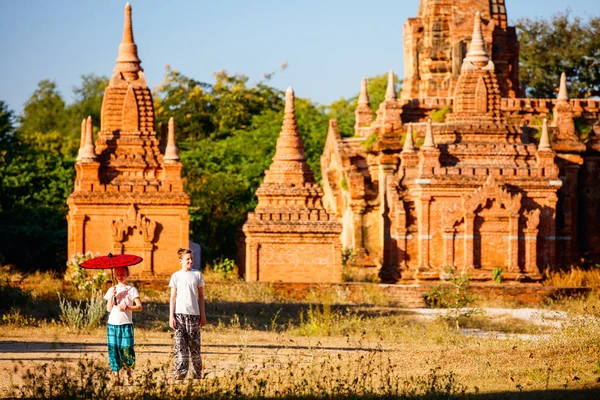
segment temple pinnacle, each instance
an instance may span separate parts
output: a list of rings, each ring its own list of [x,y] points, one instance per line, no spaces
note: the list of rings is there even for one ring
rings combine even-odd
[[[294,106],[295,99],[294,92],[291,86],[286,90],[286,96],[284,114],[284,120],[282,126],[282,134],[290,134],[297,135],[297,126],[295,114],[295,104]]]
[[[469,50],[464,60],[465,62],[469,62],[477,67],[485,67],[489,63],[490,59],[488,53],[486,52],[485,45],[483,38],[481,26],[481,16],[479,10],[475,15],[474,22],[474,26],[472,38]]]
[[[562,100],[566,101],[569,99],[568,96],[567,85],[566,76],[565,72],[562,72],[560,79],[559,94],[558,92],[557,100]]]
[[[178,162],[180,159],[177,147],[175,141],[175,133],[174,120],[172,116],[168,122],[168,136],[167,143],[163,160],[167,162]]]
[[[413,138],[412,128],[412,124],[409,123],[408,125],[406,137],[403,147],[402,152],[409,153],[413,153],[415,150]]]
[[[85,143],[83,147],[80,152],[78,159],[81,160],[95,160],[97,157],[95,153],[93,138],[93,127],[92,120],[91,116],[88,116],[85,126]]]
[[[138,56],[137,50],[137,46],[134,41],[132,23],[132,8],[128,2],[125,7],[124,27],[122,41],[119,47],[119,52],[116,61],[115,71],[126,72],[134,72],[143,71],[140,65],[141,61]]]
[[[385,97],[385,100],[395,100],[396,98],[396,94],[394,84],[394,75],[392,70],[390,69],[388,73],[388,80]]]
[[[432,130],[432,120],[429,118],[427,121],[425,139],[423,145],[422,144],[421,149],[434,149],[435,147]]]
[[[361,86],[360,93],[358,101],[358,104],[362,104],[369,105],[369,99],[367,87],[367,79],[363,77],[361,81]]]
[[[543,120],[542,129],[542,133],[539,144],[538,149],[538,151],[549,151],[551,150],[551,146],[549,138],[548,128],[547,124],[547,120],[545,117]]]

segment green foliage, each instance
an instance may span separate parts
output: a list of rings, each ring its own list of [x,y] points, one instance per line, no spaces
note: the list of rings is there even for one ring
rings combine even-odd
[[[589,17],[588,22],[579,17],[572,17],[568,12],[556,14],[547,19],[533,19],[525,18],[519,19],[515,25],[518,31],[520,48],[520,81],[527,96],[537,98],[552,98],[556,97],[562,71],[567,74],[569,97],[587,97],[600,95],[600,65],[597,61],[600,57],[600,17]]]
[[[108,280],[109,276],[107,272],[103,270],[91,270],[83,268],[79,265],[88,260],[94,258],[93,253],[88,252],[84,254],[77,253],[71,256],[71,259],[67,263],[67,268],[64,277],[65,281],[70,283],[80,292],[84,292],[84,295],[88,295],[92,293],[103,289]]]
[[[575,117],[574,121],[576,133],[581,141],[583,143],[587,143],[592,132],[593,126],[600,121],[595,121],[587,119],[580,117]]]
[[[457,331],[459,328],[459,318],[464,317],[468,317],[479,311],[468,307],[475,302],[475,298],[470,291],[470,274],[465,274],[457,275],[455,269],[450,266],[447,268],[443,277],[448,279],[450,286],[435,285],[432,289],[423,294],[427,306],[433,308],[439,307],[448,309],[447,318],[455,323]]]
[[[502,282],[502,273],[503,271],[501,267],[499,267],[492,270],[492,278],[496,283],[501,284]]]
[[[334,313],[332,313],[331,305],[326,303],[319,307],[319,305],[315,305],[309,304],[309,308],[305,312],[301,312],[299,316],[300,321],[298,330],[301,335],[306,336],[329,336],[331,332],[335,317]]]
[[[347,191],[348,189],[348,185],[347,181],[346,176],[343,176],[341,182],[340,181],[340,186],[342,190]]]
[[[213,272],[217,274],[221,279],[228,281],[234,280],[237,277],[238,271],[235,261],[227,258],[221,258],[219,261],[214,263],[211,268]]]
[[[1,320],[2,324],[8,325],[19,328],[31,326],[38,326],[38,321],[30,315],[22,314],[20,309],[11,308],[9,313],[3,314]]]
[[[451,107],[447,105],[440,109],[434,111],[430,113],[430,117],[433,122],[441,123],[444,122],[447,114],[452,111]]]
[[[31,135],[37,132],[44,133],[53,131],[64,132],[69,124],[65,107],[65,103],[57,88],[56,83],[50,80],[43,80],[38,83],[38,87],[26,103],[23,116],[20,122],[20,129],[26,136]]]
[[[327,119],[336,119],[338,124],[338,129],[342,137],[352,137],[354,133],[355,115],[354,115],[357,105],[357,96],[348,99],[342,98],[333,102],[329,105],[325,107]]]
[[[95,328],[99,326],[106,314],[106,304],[100,291],[94,291],[88,301],[71,302],[59,296],[60,316],[60,320],[67,328],[77,330],[87,330]]]
[[[371,136],[363,141],[361,141],[361,145],[365,151],[369,151],[376,142],[377,142],[378,138],[377,134],[372,134]]]
[[[348,264],[352,264],[354,261],[354,251],[352,247],[350,247],[342,251],[342,257],[341,255],[342,262],[342,266],[347,266]]]

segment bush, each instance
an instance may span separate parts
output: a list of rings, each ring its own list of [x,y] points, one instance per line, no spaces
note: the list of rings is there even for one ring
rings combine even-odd
[[[446,275],[451,285],[450,287],[443,287],[439,285],[434,286],[431,290],[423,294],[427,306],[432,308],[436,307],[449,309],[447,317],[454,322],[457,330],[459,329],[459,317],[468,317],[477,312],[477,310],[473,308],[468,307],[475,302],[475,298],[470,292],[470,274],[465,274],[457,276],[455,269],[452,267],[446,267]]]
[[[221,260],[213,264],[211,268],[216,275],[223,280],[230,281],[235,279],[238,275],[238,269],[235,263],[235,261],[227,258],[221,258]]]
[[[101,292],[95,291],[88,302],[70,302],[63,298],[59,294],[60,310],[60,319],[63,324],[69,328],[77,330],[81,330],[92,329],[98,327],[102,321],[106,313],[106,307]]]
[[[78,253],[73,255],[69,261],[67,261],[67,269],[64,277],[65,281],[69,282],[80,291],[86,292],[89,294],[95,291],[103,289],[106,282],[108,282],[108,274],[103,270],[90,270],[82,268],[80,265],[84,262],[94,257],[93,253],[89,252],[84,254]]]

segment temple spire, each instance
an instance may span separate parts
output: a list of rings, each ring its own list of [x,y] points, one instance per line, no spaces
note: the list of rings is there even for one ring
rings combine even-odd
[[[295,112],[295,99],[293,90],[290,86],[286,91],[286,100],[284,112],[284,118],[281,132],[276,145],[276,152],[273,161],[299,161],[304,162],[306,161],[306,157],[304,153],[304,145],[298,133]]]
[[[485,44],[482,33],[481,24],[481,16],[479,10],[475,15],[474,22],[474,26],[472,38],[469,48],[469,50],[463,62],[463,66],[467,63],[473,64],[475,66],[481,68],[486,66],[489,64],[490,60],[489,56],[485,48]]]
[[[132,10],[131,6],[128,2],[125,7],[124,30],[121,44],[119,46],[119,51],[114,70],[115,72],[136,73],[142,71],[141,62],[138,56],[137,47],[134,41],[132,25]]]
[[[367,79],[363,77],[361,83],[360,96],[359,94],[358,104],[361,105],[365,105],[369,106],[370,104],[367,87]]]
[[[427,121],[425,139],[423,145],[422,144],[421,149],[434,149],[435,147],[432,130],[432,120],[429,118]]]
[[[388,73],[388,80],[386,92],[385,96],[385,100],[394,100],[396,99],[396,95],[394,81],[394,75],[392,70],[390,69]]]
[[[412,128],[412,124],[409,123],[408,125],[406,137],[403,147],[402,151],[405,153],[413,153],[415,150],[413,138]]]
[[[95,149],[93,141],[93,128],[92,119],[89,115],[85,124],[85,141],[83,146],[80,150],[78,157],[78,161],[87,160],[95,160],[97,157],[95,153]]]
[[[543,121],[542,128],[542,132],[538,148],[538,151],[549,151],[551,150],[551,146],[549,138],[548,127],[546,118],[544,118]]]
[[[568,96],[567,85],[566,76],[565,72],[562,72],[560,79],[559,94],[558,92],[557,100],[562,100],[566,101],[570,98]]]
[[[274,183],[294,185],[301,184],[308,182],[314,182],[314,175],[306,162],[307,159],[304,152],[304,144],[298,132],[295,114],[294,95],[294,90],[290,86],[286,91],[286,99],[282,129],[276,144],[276,149],[273,161],[269,168],[265,173],[263,184],[270,184]]]
[[[167,143],[163,160],[167,162],[178,162],[180,159],[178,149],[175,142],[175,133],[174,120],[172,116],[168,122],[168,136]]]

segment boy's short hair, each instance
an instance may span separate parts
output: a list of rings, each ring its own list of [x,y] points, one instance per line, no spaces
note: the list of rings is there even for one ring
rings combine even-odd
[[[187,248],[179,248],[177,252],[179,260],[180,260],[185,256],[183,255],[190,254],[193,258],[193,253],[191,249]]]

